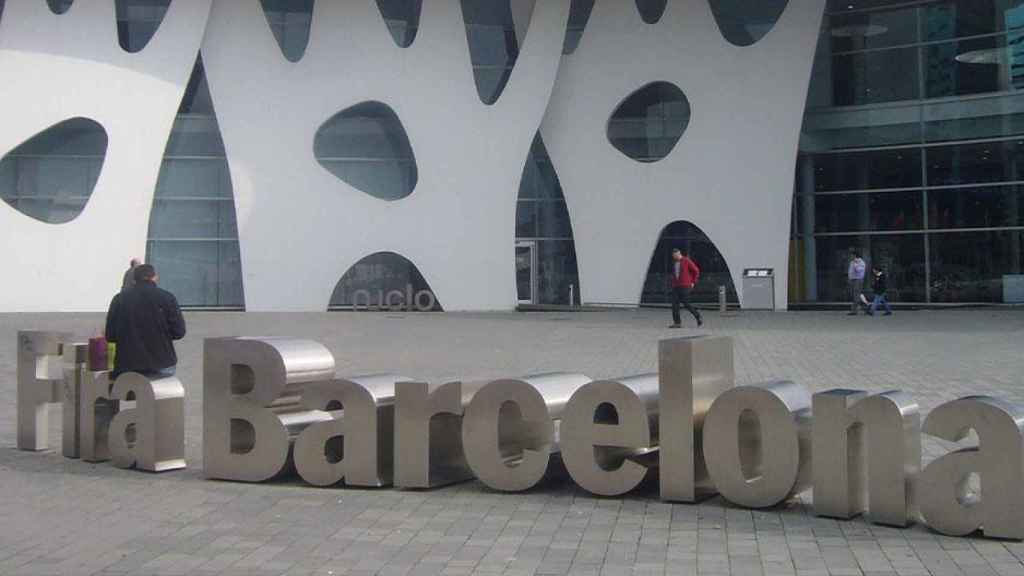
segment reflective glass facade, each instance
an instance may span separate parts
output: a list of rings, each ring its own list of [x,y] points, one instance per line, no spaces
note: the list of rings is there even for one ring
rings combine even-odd
[[[897,301],[947,303],[1003,302],[1003,277],[1021,274],[1024,231],[1020,186],[1024,155],[1024,60],[1024,0],[867,1],[829,1],[813,72],[796,174],[790,291],[792,303],[845,302],[847,253],[852,246],[889,271],[891,298]]]

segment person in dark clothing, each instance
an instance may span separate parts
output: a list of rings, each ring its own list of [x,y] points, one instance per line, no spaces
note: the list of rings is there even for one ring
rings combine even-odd
[[[696,263],[679,249],[673,249],[672,254],[672,313],[673,323],[668,328],[681,328],[680,305],[686,308],[693,316],[697,322],[698,327],[703,325],[702,317],[697,309],[692,306],[689,300],[690,292],[699,280],[700,270]]]
[[[173,294],[156,286],[159,278],[152,264],[141,264],[134,269],[135,285],[120,292],[112,299],[106,318],[105,338],[109,341],[117,344],[113,374],[114,378],[125,372],[135,372],[152,377],[170,376],[174,374],[177,362],[173,341],[183,338],[186,332],[185,322],[177,301]]]
[[[122,282],[122,290],[129,288],[135,285],[134,270],[142,263],[136,258],[132,258],[128,269],[124,272]]]
[[[879,306],[884,306],[886,311],[884,315],[892,315],[892,310],[886,296],[887,288],[887,276],[881,268],[877,267],[873,269],[873,281],[872,286],[874,295],[873,300],[867,312],[868,315],[873,315]]]

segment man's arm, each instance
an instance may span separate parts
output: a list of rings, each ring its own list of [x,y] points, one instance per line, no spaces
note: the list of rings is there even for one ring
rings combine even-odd
[[[119,310],[119,306],[120,294],[116,294],[111,301],[106,318],[104,336],[107,341],[116,343],[118,338],[117,331],[117,318]]]
[[[695,286],[699,280],[701,272],[699,267],[697,265],[692,259],[688,259],[688,266],[692,275],[693,275],[693,280]]]
[[[166,321],[170,335],[173,340],[179,340],[185,336],[186,332],[186,325],[180,308],[176,299],[172,294],[168,293],[169,300],[166,313],[167,315]]]

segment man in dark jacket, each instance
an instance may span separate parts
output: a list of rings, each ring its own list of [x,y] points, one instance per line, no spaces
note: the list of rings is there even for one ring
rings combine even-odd
[[[105,336],[108,342],[117,343],[113,378],[125,372],[137,372],[150,377],[172,376],[178,363],[172,340],[182,339],[186,332],[185,322],[175,296],[157,286],[159,278],[153,266],[148,264],[141,264],[134,269],[135,285],[115,295],[110,305],[106,320]]]
[[[703,323],[700,313],[690,304],[689,297],[691,291],[698,281],[700,276],[700,270],[696,263],[679,249],[673,249],[672,254],[672,271],[671,275],[672,293],[672,313],[673,323],[668,328],[680,328],[681,324],[680,311],[680,305],[686,308],[693,316],[697,322],[699,328]]]
[[[872,286],[874,294],[873,300],[867,312],[868,315],[873,315],[879,306],[885,306],[885,316],[892,315],[892,310],[886,296],[887,288],[887,277],[885,273],[881,268],[875,267],[873,270],[873,281]]]

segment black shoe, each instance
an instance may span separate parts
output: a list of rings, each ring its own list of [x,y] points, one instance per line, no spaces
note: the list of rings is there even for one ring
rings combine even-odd
[[[865,314],[869,316],[873,316],[875,314],[869,310],[864,312],[866,313]]]
[[[845,315],[849,316],[856,316],[859,314],[856,312],[850,312]]]
[[[884,316],[890,316],[894,314],[891,312],[886,312],[885,311]]]
[[[681,325],[679,324],[672,324],[667,327],[671,329],[676,329],[681,328]]]
[[[698,327],[702,327],[703,325],[703,321],[701,318],[697,318],[697,325]]]

